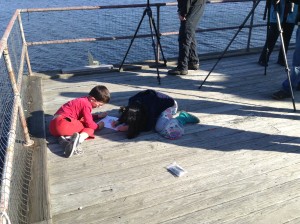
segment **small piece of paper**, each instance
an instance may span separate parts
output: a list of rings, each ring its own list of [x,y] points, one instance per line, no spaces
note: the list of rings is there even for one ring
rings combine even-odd
[[[174,161],[173,163],[168,166],[167,165],[167,170],[172,174],[177,177],[183,176],[183,175],[187,173],[181,166],[177,165],[176,161],[175,163]]]
[[[113,128],[115,127],[112,127],[111,123],[114,121],[117,121],[118,119],[117,117],[109,116],[107,115],[106,117],[98,121],[97,123],[102,122],[100,121],[104,122],[104,127],[107,128],[115,130],[117,130],[117,127]]]

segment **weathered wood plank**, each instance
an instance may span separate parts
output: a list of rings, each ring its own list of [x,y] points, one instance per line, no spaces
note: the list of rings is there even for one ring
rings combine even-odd
[[[155,223],[170,219],[175,216],[182,216],[182,214],[205,209],[210,209],[212,204],[221,205],[226,202],[230,202],[234,198],[244,197],[244,195],[254,194],[257,189],[263,190],[275,184],[285,183],[291,175],[289,174],[293,169],[294,178],[299,176],[299,164],[294,164],[286,171],[284,171],[288,165],[283,167],[285,169],[276,169],[272,171],[266,171],[261,174],[257,174],[251,175],[251,171],[254,171],[263,167],[256,167],[254,160],[252,166],[246,164],[235,169],[231,169],[223,170],[217,173],[211,173],[207,171],[204,163],[201,167],[205,176],[193,179],[200,167],[189,168],[188,170],[193,174],[182,179],[171,179],[166,177],[171,184],[157,188],[150,191],[145,190],[138,193],[122,197],[116,201],[105,202],[103,205],[85,208],[88,210],[85,214],[92,214],[98,218],[93,217],[89,220],[97,220],[100,222],[103,218],[103,223],[115,223],[111,220],[118,220],[118,216],[122,216],[122,222],[130,221],[134,223],[138,223],[143,219],[149,220],[149,223]],[[271,166],[270,161],[266,161],[265,168]],[[72,214],[72,216],[82,216],[81,212],[73,212],[79,214]],[[103,217],[113,216],[108,221]],[[229,182],[223,180],[228,178],[232,180]],[[68,213],[62,216],[68,217]],[[85,216],[84,219],[90,219]],[[180,222],[183,223],[191,223],[189,222]],[[157,216],[154,214],[161,214]]]
[[[41,79],[37,77],[29,77],[27,83],[28,91],[30,94],[30,99],[32,99],[32,106],[31,104],[32,111],[28,111],[31,115],[28,120],[28,124],[30,128],[32,137],[34,141],[32,158],[32,179],[30,183],[29,199],[28,208],[31,212],[29,218],[30,223],[36,223],[40,222],[47,223],[52,223],[51,220],[52,217],[50,205],[50,195],[48,174],[47,163],[47,151],[46,145],[44,140],[45,136],[44,116],[43,115],[41,89]]]

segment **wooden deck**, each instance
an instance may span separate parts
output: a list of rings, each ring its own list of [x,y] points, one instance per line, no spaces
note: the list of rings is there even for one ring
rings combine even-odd
[[[202,61],[201,71],[194,71],[185,76],[175,77],[166,75],[167,69],[161,69],[161,85],[157,84],[155,69],[149,69],[117,73],[111,73],[69,77],[54,79],[44,79],[42,84],[44,107],[47,124],[60,105],[69,100],[86,94],[94,86],[100,84],[107,86],[111,93],[111,102],[98,111],[108,111],[110,115],[116,116],[119,106],[126,104],[129,97],[141,90],[151,88],[169,94],[177,100],[180,110],[187,110],[200,118],[201,123],[196,125],[186,125],[185,134],[181,139],[173,141],[165,139],[154,132],[147,132],[132,140],[127,140],[124,134],[108,130],[97,131],[95,140],[83,142],[84,154],[66,159],[55,138],[48,136],[48,166],[50,189],[51,210],[54,223],[106,223],[135,223],[139,224],[162,223],[194,224],[213,223],[249,223],[254,224],[300,223],[300,117],[298,112],[294,113],[291,100],[275,101],[270,97],[273,92],[279,90],[281,83],[286,76],[285,69],[275,63],[278,52],[273,52],[266,77],[263,68],[257,65],[258,54],[222,59],[201,90],[197,88],[217,60]],[[188,172],[184,177],[176,178],[166,171],[166,166],[175,161]],[[296,107],[300,111],[300,92],[295,92]],[[288,60],[291,62],[292,49]]]

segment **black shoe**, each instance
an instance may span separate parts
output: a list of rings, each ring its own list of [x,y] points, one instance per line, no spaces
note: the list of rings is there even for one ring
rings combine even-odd
[[[59,136],[58,138],[58,142],[61,146],[65,147],[65,145],[69,143],[69,140],[64,137],[66,136]]]
[[[258,64],[262,66],[268,66],[268,63],[262,60],[261,60],[257,62],[259,63]]]
[[[272,98],[277,100],[281,100],[286,98],[290,98],[291,96],[291,94],[290,93],[283,90],[280,90],[280,91],[273,93]]]
[[[278,60],[277,63],[278,65],[285,66],[285,62],[280,60]]]
[[[176,68],[169,70],[168,73],[170,75],[187,75],[188,74],[188,70],[184,70],[178,69],[176,66]]]
[[[77,148],[77,147],[79,144],[79,140],[80,136],[79,133],[74,133],[71,138],[68,144],[66,144],[64,149],[65,149],[64,153],[67,158],[71,157],[74,153]]]
[[[188,66],[188,70],[198,70],[199,68],[199,64],[197,64],[189,63]]]

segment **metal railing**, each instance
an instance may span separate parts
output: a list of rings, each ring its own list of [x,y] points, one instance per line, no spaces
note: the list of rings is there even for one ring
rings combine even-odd
[[[0,85],[1,89],[0,106],[0,131],[1,137],[0,148],[1,162],[0,160],[1,188],[0,205],[1,223],[13,223],[26,222],[27,213],[28,189],[30,178],[30,160],[32,152],[30,146],[34,143],[30,138],[27,126],[25,113],[27,106],[24,101],[26,94],[22,84],[23,80],[24,70],[31,73],[29,58],[19,10],[17,10],[10,21],[2,39],[0,43]]]
[[[0,223],[28,223],[28,193],[31,176],[32,150],[30,146],[34,143],[30,138],[26,122],[30,110],[27,97],[26,86],[23,78],[33,75],[30,57],[35,65],[42,64],[39,50],[35,51],[35,47],[56,46],[64,46],[60,48],[54,48],[54,55],[61,61],[59,55],[63,52],[75,50],[67,44],[76,44],[74,57],[68,57],[75,60],[84,56],[88,50],[101,50],[98,55],[94,52],[103,62],[117,64],[121,62],[125,52],[133,35],[138,21],[146,4],[137,5],[100,6],[90,7],[78,7],[17,10],[8,25],[0,44],[0,136],[0,172],[1,176],[0,217]],[[226,11],[219,10],[217,15],[213,6],[218,4],[208,4],[198,30],[197,35],[200,55],[208,54],[217,52],[221,53],[246,16],[245,12],[250,11],[253,6],[254,2],[250,1],[243,1],[244,5],[242,16],[235,13],[229,16],[230,12],[236,12],[236,4],[242,4],[237,1],[221,1],[228,6]],[[72,18],[67,23],[64,19],[72,17],[68,14],[61,17],[65,25],[61,27],[55,22],[52,28],[45,25],[45,21],[49,22],[52,18],[58,16],[51,13],[63,13],[77,11],[96,11],[96,23],[90,20],[90,24],[98,24],[101,18],[101,27],[96,27],[92,25],[93,31],[102,28],[102,36],[88,37],[60,38],[67,24],[72,23]],[[176,3],[167,3],[151,4],[155,9],[154,14],[165,55],[169,59],[177,57],[177,48],[171,48],[168,43],[177,43],[178,27],[178,21],[176,15]],[[251,48],[263,46],[264,40],[264,24],[256,18],[262,17],[263,6],[253,16],[237,40],[239,44],[231,49],[247,51]],[[145,41],[151,37],[148,26],[143,26],[137,37],[137,42],[131,51],[126,63],[131,63],[151,60],[154,58],[151,44]],[[36,20],[29,15],[33,13],[48,13],[47,16]],[[103,18],[106,17],[112,18],[112,15],[118,15],[126,19],[119,18],[118,24]],[[50,39],[43,40],[40,35],[36,35],[39,30],[43,33],[49,32]],[[43,21],[42,26],[36,25],[36,32],[31,22]],[[25,17],[31,18],[22,22],[20,13],[26,13]],[[83,46],[79,44],[86,42],[99,45]],[[211,22],[221,18],[222,21]],[[26,33],[28,27],[32,32]],[[112,58],[110,52],[115,52]],[[51,40],[51,33],[55,38]],[[109,30],[103,28],[109,26]],[[170,28],[171,22],[174,26]]]
[[[34,31],[26,35],[27,42],[34,70],[59,70],[70,67],[86,65],[88,51],[92,53],[96,59],[103,63],[117,65],[121,63],[145,8],[147,4],[137,4],[133,5],[122,5],[79,7],[28,9],[20,10],[24,15],[24,27]],[[225,48],[230,39],[239,28],[244,19],[256,1],[244,1],[229,0],[225,1],[211,1],[206,7],[197,32],[198,50],[200,57],[212,54],[221,53]],[[169,60],[174,60],[178,53],[177,43],[179,23],[177,16],[176,2],[151,4],[152,9],[165,57]],[[263,46],[265,39],[265,22],[263,22],[264,2],[261,2],[236,39],[229,51],[239,50],[247,52],[251,49]],[[127,58],[125,62],[129,64],[154,60],[151,39],[151,35],[147,18],[145,18]],[[61,20],[61,26],[55,21]],[[88,37],[90,32],[95,37]],[[63,54],[68,51],[70,55]],[[45,51],[49,57],[45,57]],[[36,20],[37,24],[33,25]]]

